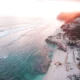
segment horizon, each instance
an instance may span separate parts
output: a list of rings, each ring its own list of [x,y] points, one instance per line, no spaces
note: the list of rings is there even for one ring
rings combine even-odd
[[[44,19],[49,21],[53,19],[54,17],[55,19],[57,15],[61,12],[69,11],[67,12],[74,11],[80,11],[79,6],[80,8],[79,2],[75,1],[61,1],[63,0],[57,1],[47,1],[49,0],[42,1],[38,0],[40,1],[35,0],[31,1],[33,0],[28,1],[30,0],[13,0],[15,1],[6,0],[8,1],[4,0],[2,1],[0,1],[0,17],[7,17],[5,16],[10,17],[10,16],[13,17],[32,17],[32,18],[36,17]]]

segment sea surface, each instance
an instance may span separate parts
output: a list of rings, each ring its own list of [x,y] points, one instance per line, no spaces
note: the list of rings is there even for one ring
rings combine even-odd
[[[51,26],[45,22],[41,21],[34,21],[36,22],[32,22],[28,24],[29,23],[22,24],[8,25],[3,27],[2,25],[0,28],[0,80],[43,80],[44,77],[47,72],[47,71],[49,67],[49,65],[48,66],[46,64],[49,64],[50,64],[51,63],[46,61],[48,60],[49,61],[53,55],[54,51],[54,47],[56,46],[51,45],[53,46],[48,45],[45,41],[46,38],[53,33],[54,29],[53,31],[54,27],[52,26]],[[46,72],[45,70],[46,66],[47,66],[47,68]],[[43,64],[45,66],[45,67],[42,68]],[[44,63],[46,63],[45,65]],[[37,67],[36,65],[37,63]]]

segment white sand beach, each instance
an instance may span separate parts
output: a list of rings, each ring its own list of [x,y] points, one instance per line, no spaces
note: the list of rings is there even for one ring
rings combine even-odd
[[[69,76],[70,77],[74,75],[80,75],[80,69],[78,69],[77,64],[79,62],[75,62],[77,61],[76,58],[78,57],[78,53],[77,53],[73,55],[73,51],[76,51],[76,49],[72,50],[71,51],[68,47],[68,51],[66,55],[66,52],[60,50],[56,50],[56,51],[53,56],[52,62],[48,71],[45,77],[44,76],[44,80],[70,80]],[[59,64],[57,62],[61,63],[61,65],[57,65]],[[56,65],[54,64],[57,63]],[[70,79],[73,80],[75,79]]]

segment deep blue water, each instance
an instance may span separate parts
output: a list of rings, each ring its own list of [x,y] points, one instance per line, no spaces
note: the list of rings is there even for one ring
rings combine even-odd
[[[45,38],[48,36],[43,35],[43,31],[44,32],[46,28],[42,27],[37,27],[37,25],[33,26],[30,25],[31,27],[28,26],[28,28],[25,24],[25,26],[21,25],[23,26],[17,28],[17,27],[11,29],[9,26],[9,29],[6,29],[0,32],[0,44],[1,42],[0,47],[0,80],[43,80],[44,77],[49,67],[54,50],[54,48],[49,45],[45,42]]]

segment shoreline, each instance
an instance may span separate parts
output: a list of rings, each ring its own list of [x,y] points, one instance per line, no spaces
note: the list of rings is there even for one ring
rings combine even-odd
[[[56,50],[56,51],[53,56],[51,65],[50,66],[48,71],[43,80],[70,80],[70,78],[72,78],[71,80],[73,80],[73,74],[74,75],[76,75],[80,77],[80,69],[78,69],[76,61],[73,57],[74,56],[72,50],[69,50],[68,48],[68,54],[66,54],[66,52],[60,50]],[[57,64],[55,65],[56,62],[59,62],[63,65],[59,65]],[[77,52],[75,55],[75,59],[78,54]],[[74,60],[75,60],[75,61],[74,62]]]

